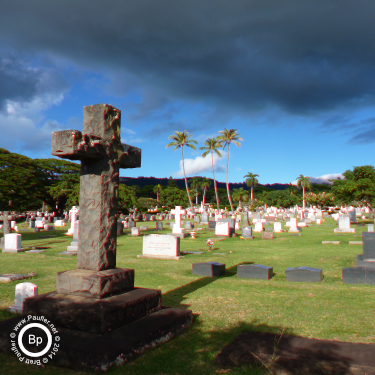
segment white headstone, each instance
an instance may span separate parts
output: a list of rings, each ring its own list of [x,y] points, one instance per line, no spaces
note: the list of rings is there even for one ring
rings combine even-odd
[[[138,255],[138,257],[143,257],[168,258],[168,257],[176,259],[180,256],[180,238],[170,235],[165,235],[151,234],[143,237],[143,251],[141,256]]]
[[[132,226],[131,231],[132,236],[139,236],[140,234],[140,228],[138,227],[133,227]]]
[[[263,222],[256,222],[255,225],[254,232],[263,232]]]
[[[26,298],[35,297],[38,293],[38,289],[37,285],[34,284],[29,282],[24,282],[26,283],[21,283],[17,285],[16,284],[15,293],[15,302],[14,306],[10,307],[9,311],[17,313],[23,313],[23,305],[24,301]]]
[[[222,236],[229,236],[230,233],[229,228],[229,222],[217,222],[215,228],[215,235]]]
[[[274,222],[274,232],[282,232],[282,226],[281,222]]]
[[[21,248],[21,234],[20,234],[10,233],[12,234],[7,234],[5,235],[4,244],[4,248],[1,252],[18,252],[25,251],[25,249]]]
[[[290,227],[289,232],[299,232],[299,230],[297,226],[297,218],[290,218]]]
[[[181,228],[181,215],[185,215],[186,214],[186,210],[183,210],[181,206],[176,206],[174,210],[173,208],[170,213],[175,215],[175,224],[173,227],[172,233],[176,234],[180,234],[184,232],[184,230],[185,229]]]

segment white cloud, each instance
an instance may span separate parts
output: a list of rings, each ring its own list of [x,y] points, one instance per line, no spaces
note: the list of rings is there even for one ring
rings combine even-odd
[[[308,176],[306,177],[309,177],[311,183],[315,183],[324,184],[329,183],[329,180],[343,178],[343,175],[339,173],[334,173],[330,174],[326,174],[318,177]],[[291,182],[292,185],[297,185],[297,180]]]
[[[187,176],[197,175],[204,172],[212,172],[212,160],[211,155],[207,155],[205,158],[198,156],[194,159],[184,159],[185,171]],[[224,158],[225,160],[226,152],[222,150],[222,158],[218,157],[215,153],[213,157],[215,172],[225,172],[225,168],[219,165],[220,161]],[[183,176],[182,161],[181,159],[180,164],[180,170],[173,175],[175,176]]]

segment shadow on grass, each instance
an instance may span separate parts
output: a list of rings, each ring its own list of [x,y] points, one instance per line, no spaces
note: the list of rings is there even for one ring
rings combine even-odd
[[[187,295],[214,282],[219,279],[219,277],[204,277],[197,280],[191,282],[182,286],[171,290],[162,295],[162,304],[165,306],[170,306],[188,309],[189,305],[183,304],[183,302]],[[221,278],[227,278],[235,276],[237,272],[237,265],[250,264],[254,262],[243,262],[232,266],[226,269],[226,274],[220,277]]]

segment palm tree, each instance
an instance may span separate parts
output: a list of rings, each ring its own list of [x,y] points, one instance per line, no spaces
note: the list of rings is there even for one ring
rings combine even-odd
[[[201,150],[206,150],[202,155],[202,157],[206,157],[209,153],[211,153],[212,159],[212,163],[213,177],[215,192],[217,204],[217,209],[220,210],[220,206],[218,193],[214,169],[213,155],[214,151],[220,158],[222,156],[220,152],[219,152],[217,148],[221,146],[220,141],[216,138],[208,138],[204,143],[205,146],[198,148]]]
[[[175,131],[175,134],[168,137],[168,139],[174,140],[165,146],[167,148],[173,146],[175,146],[173,151],[175,151],[179,148],[181,147],[182,153],[182,163],[185,182],[186,189],[191,209],[193,208],[193,205],[191,200],[190,193],[188,187],[188,183],[186,177],[185,169],[184,164],[184,159],[183,148],[185,145],[193,149],[194,151],[197,148],[193,145],[198,143],[197,142],[197,141],[189,139],[189,138],[193,136],[191,135],[185,130],[183,132]]]
[[[207,189],[210,188],[211,184],[212,184],[211,180],[205,177],[204,177],[200,185],[204,190],[203,201],[203,205],[205,204],[205,200]]]
[[[228,130],[225,127],[223,131],[219,131],[222,135],[218,137],[218,139],[223,147],[224,150],[227,145],[228,147],[227,167],[226,176],[226,180],[228,199],[231,206],[231,211],[234,212],[232,200],[231,199],[229,186],[228,175],[229,168],[230,148],[230,143],[232,142],[239,147],[241,146],[240,142],[238,141],[243,141],[243,140],[237,132],[237,129],[232,129]]]
[[[251,201],[253,201],[253,192],[254,188],[258,183],[258,179],[255,178],[260,176],[259,175],[248,172],[248,174],[243,177],[246,178],[245,182],[248,187],[251,187]]]
[[[301,174],[297,179],[297,187],[300,187],[300,185],[303,189],[303,209],[305,209],[305,188],[310,188],[311,186],[310,178]]]
[[[154,186],[153,190],[154,194],[155,192],[157,196],[157,201],[159,201],[159,193],[163,190],[163,186],[159,184],[158,184]]]
[[[198,190],[200,188],[201,182],[201,178],[197,177],[195,177],[190,179],[190,187],[195,190],[196,204],[197,206],[198,204],[198,199],[199,195]]]
[[[234,189],[233,192],[233,200],[239,202],[239,207],[241,207],[241,202],[242,200],[246,201],[249,197],[248,196],[247,191],[242,188],[238,188],[240,189]]]

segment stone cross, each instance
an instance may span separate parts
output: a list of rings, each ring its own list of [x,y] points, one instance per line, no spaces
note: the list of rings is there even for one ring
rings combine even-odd
[[[173,208],[170,212],[170,213],[175,215],[175,225],[173,228],[173,233],[180,233],[181,229],[181,215],[185,215],[186,214],[186,210],[183,210],[181,206],[176,206],[174,210]]]
[[[80,221],[77,263],[77,269],[100,271],[116,268],[117,211],[118,203],[119,168],[136,168],[141,166],[141,149],[121,143],[120,133],[121,111],[107,104],[84,106],[83,123],[83,131],[67,130],[52,133],[52,141],[51,154],[63,158],[81,161],[80,186]]]

